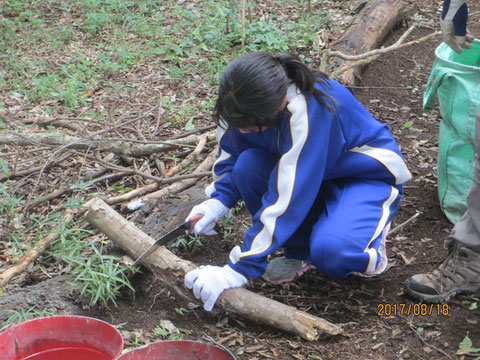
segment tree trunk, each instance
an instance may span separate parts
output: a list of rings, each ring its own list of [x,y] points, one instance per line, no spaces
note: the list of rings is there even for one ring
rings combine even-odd
[[[344,33],[340,39],[332,46],[332,50],[336,50],[348,55],[355,55],[363,53],[379,47],[385,38],[399,21],[402,9],[404,4],[402,0],[373,0],[368,2],[356,17],[354,21]],[[344,83],[351,86],[355,84],[360,75],[362,69],[360,65],[344,72],[339,79]],[[330,66],[330,72],[339,67],[346,65],[347,61],[340,59],[336,59]]]
[[[323,319],[308,314],[297,309],[269,299],[242,288],[224,290],[217,304],[226,310],[251,320],[269,325],[300,336],[308,340],[315,340],[321,335],[336,335],[342,332],[341,328]],[[153,243],[153,239],[124,218],[109,206],[102,199],[94,198],[85,205],[88,209],[85,215],[87,221],[106,235],[117,244],[133,258],[137,258]],[[194,263],[179,258],[164,247],[160,248],[146,259],[143,264],[154,273],[180,298],[191,301],[196,301],[191,292],[184,287],[183,282],[184,275],[196,267]]]

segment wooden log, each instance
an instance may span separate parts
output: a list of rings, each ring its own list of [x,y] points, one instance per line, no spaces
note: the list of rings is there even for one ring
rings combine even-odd
[[[316,340],[321,335],[336,335],[342,333],[342,328],[325,320],[306,313],[297,309],[264,297],[242,288],[225,290],[220,297],[217,304],[228,312],[236,314],[253,321],[263,323],[294,334],[308,340]],[[102,200],[98,198],[94,198],[85,205],[88,209],[85,215],[86,220],[116,243],[130,256],[135,259],[153,243],[153,239],[124,218]],[[170,290],[182,299],[193,301],[197,301],[189,290],[184,287],[183,283],[184,275],[197,267],[192,262],[181,259],[164,247],[160,248],[145,260],[144,265],[158,276]]]
[[[349,55],[354,55],[363,53],[379,47],[385,38],[399,21],[404,4],[402,0],[373,0],[367,2],[363,9],[359,13],[353,22],[338,41],[332,46],[332,50],[336,50]],[[339,80],[347,85],[354,86],[362,70],[361,64],[342,73]],[[329,64],[329,72],[345,65],[346,61],[342,59],[336,59],[333,63]]]

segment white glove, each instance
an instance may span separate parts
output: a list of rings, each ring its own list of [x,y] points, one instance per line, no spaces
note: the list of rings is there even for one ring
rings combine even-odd
[[[451,0],[449,4],[445,1],[444,7],[446,12],[444,17],[442,16],[440,23],[443,39],[456,53],[461,53],[463,49],[468,49],[472,46],[469,44],[473,41],[473,37],[469,34],[466,31],[468,16],[468,8],[462,6],[467,2],[464,0]]]
[[[206,266],[201,266],[185,275],[184,282],[187,288],[192,289],[196,298],[201,300],[204,304],[204,309],[207,311],[211,311],[220,294],[226,289],[230,288],[241,287],[247,283],[247,279],[241,274],[232,269],[230,266],[226,265],[222,267],[208,265]]]
[[[189,215],[186,217],[186,222],[195,216],[201,215],[203,217],[194,225],[193,233],[198,234],[212,235],[216,235],[218,233],[214,229],[216,222],[226,214],[228,213],[229,209],[223,203],[218,200],[214,199],[209,199],[193,207]]]

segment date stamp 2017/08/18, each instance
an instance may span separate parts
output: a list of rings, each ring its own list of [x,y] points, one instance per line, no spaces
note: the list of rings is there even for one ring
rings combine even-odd
[[[408,303],[379,303],[377,306],[377,316],[407,316],[411,315],[416,316],[430,316],[434,315],[441,316],[450,316],[450,309],[449,304],[442,304]]]

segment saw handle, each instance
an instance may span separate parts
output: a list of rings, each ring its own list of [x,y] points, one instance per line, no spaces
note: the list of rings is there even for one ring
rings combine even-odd
[[[185,225],[185,227],[188,227],[188,234],[192,234],[194,229],[194,227],[199,220],[204,216],[202,215],[196,215],[189,219]]]
[[[189,219],[185,224],[185,228],[189,229],[187,230],[188,234],[192,234],[194,229],[195,224],[204,216],[199,214],[200,215],[196,215]],[[220,233],[220,228],[218,224],[219,223],[216,223],[214,229],[218,233]]]

